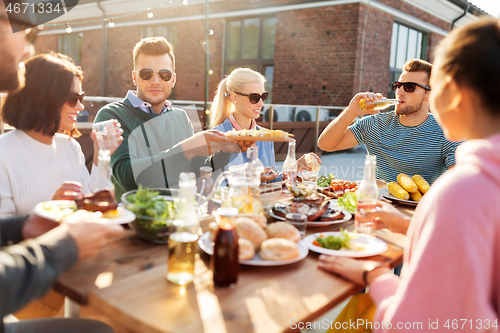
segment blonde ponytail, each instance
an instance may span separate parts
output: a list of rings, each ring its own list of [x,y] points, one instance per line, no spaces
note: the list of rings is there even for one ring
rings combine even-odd
[[[233,107],[230,100],[229,93],[227,89],[227,83],[228,77],[225,77],[219,84],[217,88],[215,96],[210,108],[210,129],[224,122],[226,118],[228,118],[231,113]]]
[[[261,74],[249,68],[237,68],[232,71],[230,75],[223,79],[218,85],[215,96],[210,108],[210,129],[224,122],[226,118],[228,118],[234,110],[234,106],[230,99],[230,92],[241,92],[245,84],[254,82],[265,83],[266,81],[265,77]]]

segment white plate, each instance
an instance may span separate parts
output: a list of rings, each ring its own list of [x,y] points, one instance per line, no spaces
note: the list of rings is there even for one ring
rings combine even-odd
[[[398,203],[414,206],[418,206],[418,202],[411,200],[407,200],[399,199],[395,197],[391,194],[390,193],[388,189],[379,189],[380,194],[385,198]]]
[[[305,258],[309,251],[308,247],[302,239],[297,244],[299,248],[299,256],[291,259],[278,261],[266,260],[261,259],[257,252],[251,260],[240,260],[239,263],[244,265],[259,266],[276,266],[285,265],[297,262]],[[207,232],[202,235],[198,241],[200,248],[206,253],[213,256],[213,243],[210,239],[210,232]]]
[[[34,213],[39,216],[45,218],[49,220],[57,221],[61,221],[65,217],[70,215],[74,212],[68,211],[64,212],[63,209],[65,208],[76,207],[76,202],[69,200],[51,200],[53,201],[42,202],[36,205],[34,209]],[[95,215],[95,221],[105,224],[123,224],[131,222],[135,220],[135,214],[123,207],[119,206],[118,209],[118,215],[113,218],[103,218],[99,212],[94,213]],[[43,205],[52,205],[61,208],[61,211],[58,212],[45,209]]]
[[[358,237],[350,242],[356,242],[361,244],[366,247],[366,251],[340,250],[336,250],[326,249],[312,244],[313,241],[321,235],[326,237],[331,235],[336,236],[340,236],[342,232],[324,232],[322,233],[312,234],[305,237],[303,240],[306,243],[310,250],[318,253],[335,256],[356,258],[365,257],[371,256],[383,253],[388,249],[388,245],[383,241],[375,237],[369,235],[356,233],[348,233],[354,237]]]
[[[320,227],[343,223],[348,221],[352,218],[352,214],[346,210],[342,210],[345,216],[343,219],[336,220],[330,221],[309,221],[307,222],[307,226],[314,227]],[[285,221],[286,219],[273,213],[272,208],[268,210],[269,215],[274,218],[281,221]],[[330,205],[335,208],[339,209],[337,205],[337,200],[330,200]]]

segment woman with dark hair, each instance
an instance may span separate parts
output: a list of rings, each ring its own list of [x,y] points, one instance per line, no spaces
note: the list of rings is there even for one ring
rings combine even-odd
[[[37,203],[52,199],[63,199],[77,197],[92,190],[93,181],[98,177],[97,158],[99,148],[93,132],[90,137],[94,140],[94,162],[90,177],[85,164],[85,159],[79,144],[74,138],[81,135],[74,126],[79,112],[84,108],[82,101],[84,95],[81,84],[83,73],[68,56],[53,53],[35,56],[26,61],[26,83],[24,88],[8,95],[2,114],[4,121],[17,129],[0,137],[0,216],[4,217],[29,213]],[[118,129],[118,142],[121,143],[121,129]]]
[[[499,332],[500,322],[500,107],[498,101],[498,89],[500,85],[500,23],[499,19],[485,18],[454,30],[436,47],[435,64],[431,77],[430,107],[447,138],[454,140],[468,139],[456,151],[456,166],[442,175],[424,196],[415,212],[408,229],[408,240],[404,258],[404,267],[400,278],[391,273],[388,267],[375,262],[320,256],[319,267],[343,276],[356,283],[369,285],[371,296],[377,306],[373,326],[376,332],[393,330],[404,331],[457,329],[468,332]],[[390,213],[384,212],[376,213],[381,220],[387,219]],[[403,223],[405,219],[392,214],[392,218],[399,219]]]

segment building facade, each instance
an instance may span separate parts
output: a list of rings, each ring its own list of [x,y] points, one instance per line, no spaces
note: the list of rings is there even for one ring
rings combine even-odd
[[[206,2],[209,4],[209,29],[214,33],[209,36],[209,76],[208,83],[209,101],[213,98],[217,83],[234,68],[241,66],[253,68],[264,74],[268,81],[266,88],[270,93],[269,102],[283,104],[345,106],[358,91],[372,91],[390,95],[390,83],[397,78],[406,59],[419,58],[432,62],[433,49],[451,29],[453,24],[462,24],[486,13],[479,9],[462,0],[212,0],[153,0],[145,1],[125,0],[81,1],[75,8],[46,27],[36,43],[36,53],[55,51],[67,54],[82,66],[85,78],[83,84],[87,96],[106,96],[123,97],[129,89],[135,89],[130,75],[133,69],[132,50],[139,39],[150,36],[164,36],[175,46],[177,82],[172,99],[192,101],[204,101],[206,91]],[[67,23],[71,28],[71,33],[67,32]]]

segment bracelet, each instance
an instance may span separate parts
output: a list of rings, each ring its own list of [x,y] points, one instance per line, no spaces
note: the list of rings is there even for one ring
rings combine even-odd
[[[389,267],[389,266],[387,263],[383,262],[375,262],[377,263],[372,262],[371,263],[366,265],[363,272],[362,279],[366,287],[367,286],[368,286],[367,278],[367,274],[377,268],[382,266]]]

